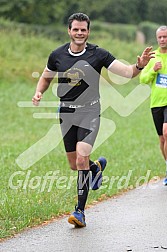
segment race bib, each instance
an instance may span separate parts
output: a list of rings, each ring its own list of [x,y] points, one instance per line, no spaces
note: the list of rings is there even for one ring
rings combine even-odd
[[[167,75],[165,74],[160,74],[158,73],[156,81],[156,86],[162,88],[167,88]]]

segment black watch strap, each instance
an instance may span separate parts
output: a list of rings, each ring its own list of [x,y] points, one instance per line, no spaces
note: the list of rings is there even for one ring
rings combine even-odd
[[[143,67],[140,68],[136,63],[136,68],[139,70],[141,70],[145,68]]]

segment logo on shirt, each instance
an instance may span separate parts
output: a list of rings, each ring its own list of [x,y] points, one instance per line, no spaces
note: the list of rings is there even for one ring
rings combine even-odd
[[[70,68],[72,69],[68,69],[65,73],[64,71],[63,77],[65,77],[67,79],[68,85],[73,86],[80,86],[81,84],[81,82],[83,78],[85,75],[83,71],[81,69],[77,68]]]

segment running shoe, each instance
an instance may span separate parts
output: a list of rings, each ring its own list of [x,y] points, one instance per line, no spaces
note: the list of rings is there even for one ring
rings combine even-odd
[[[76,207],[75,206],[75,211],[69,216],[68,221],[69,223],[74,225],[76,227],[85,227],[86,225],[84,211],[82,211]]]
[[[99,189],[100,185],[101,187],[102,181],[102,173],[104,170],[106,166],[107,162],[107,160],[103,157],[101,157],[97,160],[93,162],[97,165],[97,169],[96,172],[92,172],[92,181],[91,186],[92,190],[96,190]]]
[[[167,175],[163,181],[163,185],[166,186],[167,186]]]

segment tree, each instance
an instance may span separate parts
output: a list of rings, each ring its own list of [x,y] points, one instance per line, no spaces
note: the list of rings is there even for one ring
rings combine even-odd
[[[156,0],[151,0],[153,1],[149,1],[148,16],[148,20],[153,22],[166,25],[167,23],[167,7],[166,0],[162,0],[157,2]]]
[[[77,12],[84,12],[90,16],[91,20],[98,19],[107,22],[118,23],[133,24],[137,24],[143,21],[148,21],[165,24],[167,23],[167,9],[166,0],[162,0],[158,2],[155,0],[150,1],[148,0],[98,0],[94,1],[86,0],[82,1],[74,0],[39,0],[15,0],[11,1],[5,0],[1,0],[1,4],[0,13],[1,17],[20,22],[33,24],[48,25],[57,23],[61,24],[63,23],[67,23],[67,19],[72,13]]]

